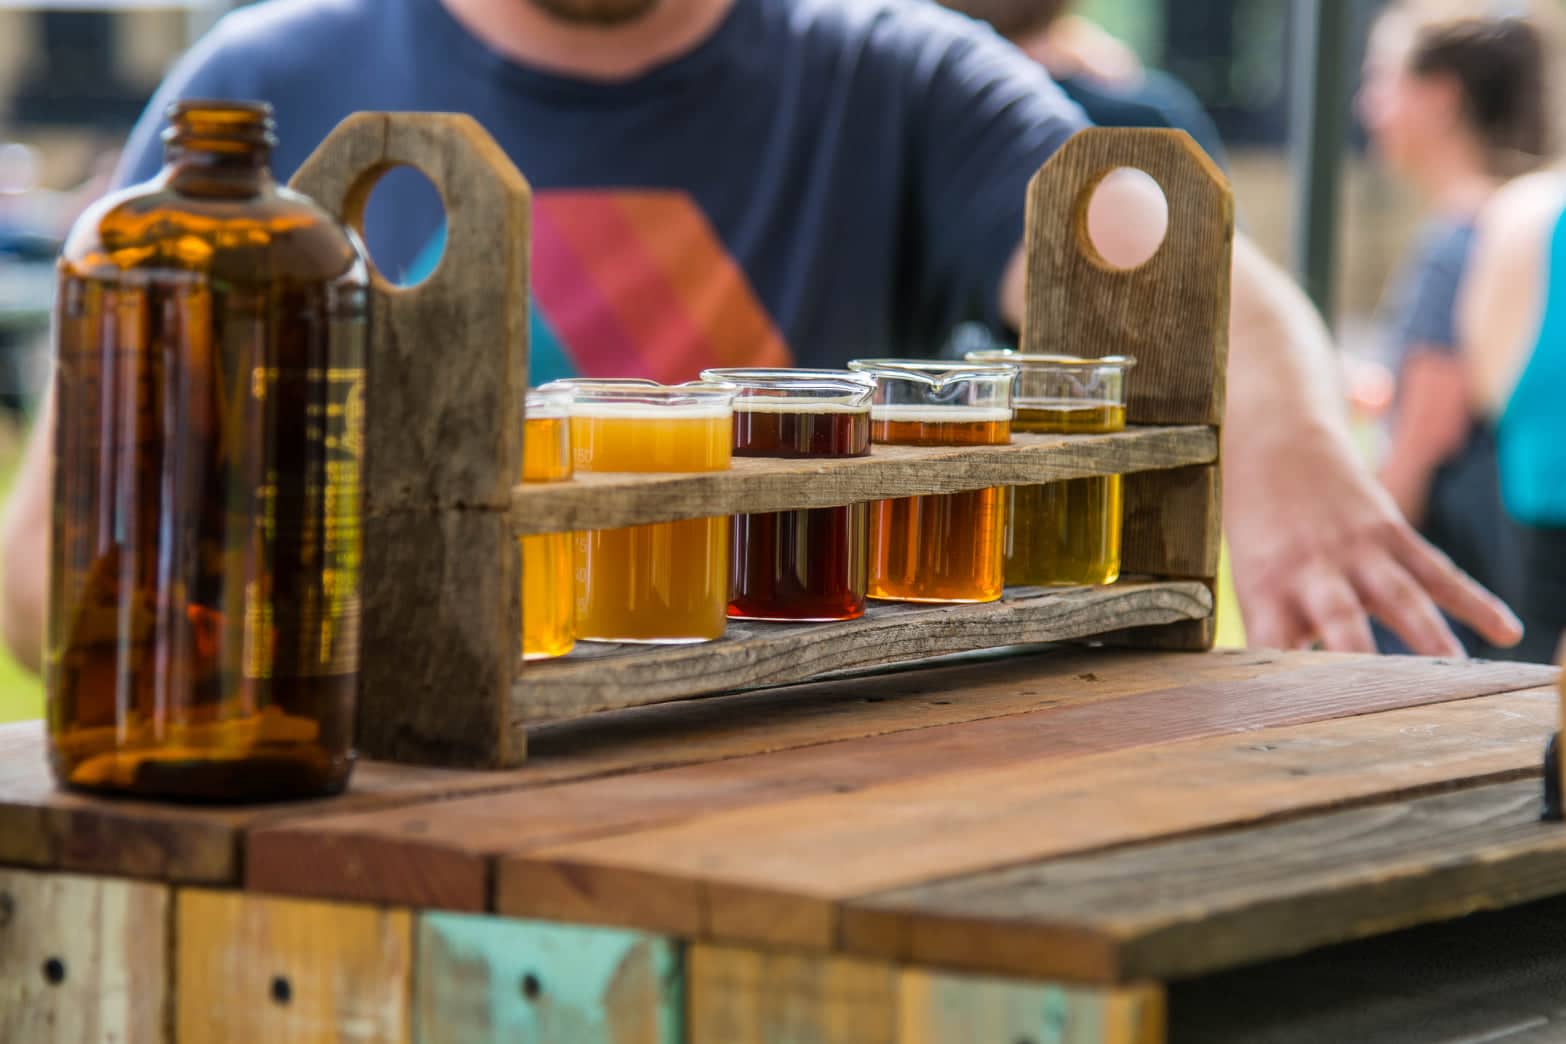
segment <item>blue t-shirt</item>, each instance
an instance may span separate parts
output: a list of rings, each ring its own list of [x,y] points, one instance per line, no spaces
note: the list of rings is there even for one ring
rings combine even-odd
[[[1038,67],[984,26],[919,0],[738,0],[710,36],[685,55],[626,82],[577,80],[518,64],[485,47],[436,0],[272,0],[231,13],[177,65],[132,134],[119,180],[144,181],[158,169],[164,109],[179,97],[266,100],[275,108],[279,138],[272,169],[286,180],[338,121],[357,110],[455,111],[472,114],[493,136],[534,187],[531,376],[534,383],[571,374],[687,380],[709,365],[840,365],[855,356],[932,355],[957,323],[975,318],[999,327],[998,296],[1003,269],[1022,237],[1026,182],[1085,119]],[[370,253],[388,278],[408,280],[432,270],[444,234],[438,198],[422,179],[395,171],[373,193],[364,226]]]

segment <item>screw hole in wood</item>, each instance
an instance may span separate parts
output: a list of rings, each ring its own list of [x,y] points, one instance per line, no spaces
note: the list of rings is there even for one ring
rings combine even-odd
[[[270,985],[270,994],[272,1001],[280,1005],[286,1005],[290,1003],[292,994],[291,985],[287,977],[279,975],[272,978]]]
[[[42,972],[46,982],[53,986],[61,985],[66,980],[66,965],[59,957],[51,957],[44,962]]]
[[[521,990],[524,997],[530,1001],[536,1001],[542,992],[542,984],[536,975],[530,972],[525,974],[521,981]]]

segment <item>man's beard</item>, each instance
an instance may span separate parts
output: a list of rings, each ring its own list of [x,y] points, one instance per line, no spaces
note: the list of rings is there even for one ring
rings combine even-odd
[[[636,20],[649,12],[658,5],[659,0],[528,0],[534,5],[559,20],[585,25],[612,26],[624,24]]]

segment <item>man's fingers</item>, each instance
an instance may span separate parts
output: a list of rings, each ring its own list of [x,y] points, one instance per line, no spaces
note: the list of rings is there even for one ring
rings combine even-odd
[[[1311,637],[1310,631],[1301,617],[1287,604],[1256,597],[1242,600],[1246,645],[1252,648],[1292,650],[1307,644]]]
[[[1315,569],[1302,578],[1297,590],[1300,608],[1314,633],[1330,651],[1374,653],[1376,649],[1367,613],[1352,585],[1342,574],[1333,569]]]
[[[1461,571],[1442,553],[1427,543],[1409,527],[1398,527],[1395,551],[1397,560],[1437,605],[1454,618],[1468,625],[1492,645],[1505,648],[1515,645],[1523,636],[1523,624],[1503,602]]]
[[[1423,655],[1462,656],[1464,649],[1425,590],[1391,557],[1376,554],[1354,570],[1353,581],[1367,608],[1386,626],[1399,636],[1412,652]]]

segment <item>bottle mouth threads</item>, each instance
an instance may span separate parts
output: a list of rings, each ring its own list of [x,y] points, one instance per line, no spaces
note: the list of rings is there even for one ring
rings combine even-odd
[[[236,153],[268,152],[277,144],[271,106],[264,102],[186,99],[175,103],[166,112],[169,125],[161,137],[167,146],[178,149]]]

